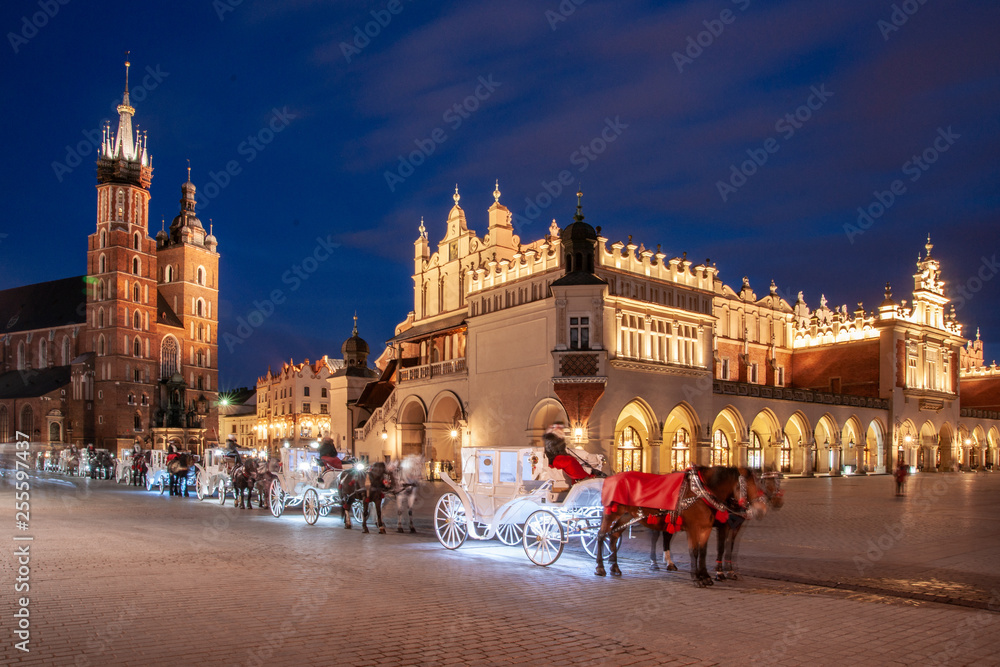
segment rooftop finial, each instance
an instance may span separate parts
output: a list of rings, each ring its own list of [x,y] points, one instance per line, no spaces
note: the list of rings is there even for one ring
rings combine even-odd
[[[423,216],[421,216],[420,225],[418,229],[420,237],[422,238],[426,238],[426,229],[424,224],[424,220]]]
[[[358,319],[356,311],[355,312],[353,319],[354,322],[353,327],[353,331],[352,335],[357,337],[358,333],[357,322]]]
[[[497,203],[499,202],[499,199],[501,195],[501,191],[500,193],[499,188],[498,178],[496,181],[495,189],[493,193],[494,198]]]
[[[885,294],[885,299],[891,299],[892,295],[892,288],[890,282],[886,282],[884,296]]]
[[[190,179],[191,174],[191,170],[190,159],[187,159],[187,182],[190,183],[191,181],[191,177]]]
[[[578,190],[577,195],[578,198],[576,215],[574,216],[574,220],[581,223],[584,219],[582,212],[582,185]]]
[[[980,340],[980,329],[977,325],[976,337],[976,341]]]
[[[455,190],[455,194],[453,195],[453,199],[455,203],[457,207],[460,199],[460,196],[458,188],[458,186],[456,183]]]
[[[165,231],[165,218],[162,214],[161,217],[161,231]]]
[[[927,239],[925,246],[927,253],[925,259],[929,259],[931,255],[931,251],[934,245],[931,243],[930,234],[928,234]]]
[[[126,72],[125,93],[127,94],[129,89],[128,80],[129,76],[130,60],[129,62],[130,51],[126,51],[126,57],[125,62]]]
[[[210,226],[209,235],[213,235],[213,221],[211,217],[210,219]]]

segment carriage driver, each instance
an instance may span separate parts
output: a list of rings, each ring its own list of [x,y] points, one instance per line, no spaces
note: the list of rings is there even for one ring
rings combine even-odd
[[[233,433],[229,433],[226,441],[227,449],[224,456],[233,460],[235,465],[238,466],[242,464],[242,457],[238,450],[237,436]]]
[[[574,483],[597,476],[597,472],[584,468],[579,459],[567,450],[563,429],[564,425],[560,420],[553,423],[543,437],[544,449],[550,468],[563,471]]]
[[[320,444],[318,452],[320,460],[326,468],[340,470],[344,467],[335,446],[333,439],[329,437],[325,437]]]

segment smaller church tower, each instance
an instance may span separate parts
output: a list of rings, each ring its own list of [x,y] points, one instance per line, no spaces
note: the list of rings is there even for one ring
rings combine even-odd
[[[130,63],[126,61],[126,80],[122,103],[118,106],[119,122],[116,134],[106,125],[97,163],[98,198],[96,231],[88,237],[87,349],[93,350],[96,397],[93,420],[95,445],[112,449],[131,446],[133,441],[148,434],[153,384],[156,380],[156,361],[159,351],[155,335],[157,290],[155,245],[148,233],[148,210],[152,169],[145,138],[132,130],[134,110],[129,101],[128,70]]]

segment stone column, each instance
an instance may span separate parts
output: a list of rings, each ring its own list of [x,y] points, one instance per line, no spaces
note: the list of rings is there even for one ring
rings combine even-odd
[[[831,460],[831,467],[830,474],[833,476],[841,476],[842,458],[842,447],[839,445],[830,445],[830,452],[832,453]]]

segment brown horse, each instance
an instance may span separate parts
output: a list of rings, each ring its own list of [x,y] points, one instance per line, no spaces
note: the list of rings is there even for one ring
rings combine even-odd
[[[272,481],[277,478],[275,471],[277,470],[278,462],[272,459],[264,463],[263,461],[258,467],[255,485],[255,489],[258,494],[258,508],[264,508],[269,506]]]
[[[367,466],[362,460],[356,460],[350,469],[346,469],[340,477],[338,484],[338,494],[340,501],[345,529],[351,529],[351,506],[355,500],[363,500],[366,492],[366,476]]]
[[[241,465],[237,466],[233,472],[231,479],[234,495],[236,500],[235,507],[238,509],[253,509],[251,495],[251,493],[255,485],[258,472],[257,460],[249,457],[244,459]]]
[[[368,533],[367,523],[370,504],[374,503],[376,511],[376,524],[380,534],[386,534],[386,529],[382,517],[382,505],[385,498],[391,490],[392,481],[384,462],[379,461],[372,464],[368,470],[368,483],[362,496],[363,508],[363,515],[362,525],[364,533]]]
[[[717,540],[716,581],[739,580],[740,576],[734,565],[737,541],[740,531],[747,518],[740,513],[740,507],[731,507],[734,511],[730,513],[726,521],[714,520],[713,525],[716,529]],[[783,505],[783,492],[780,487],[781,474],[777,472],[767,472],[754,476],[768,508],[780,509]],[[652,534],[650,557],[650,570],[660,570],[657,560],[656,547],[662,531],[663,537],[664,560],[667,564],[667,571],[674,571],[678,569],[673,562],[670,551],[671,533],[651,525]]]
[[[194,455],[188,452],[180,452],[168,461],[166,468],[169,475],[170,496],[181,496],[181,487],[183,484],[183,496],[188,497],[189,493],[187,483],[187,477],[190,470],[194,467],[195,463]]]
[[[625,501],[606,507],[598,535],[595,575],[606,576],[603,560],[604,539],[609,536],[609,559],[612,575],[622,575],[617,563],[617,554],[622,534],[629,526],[644,520],[653,526],[666,519],[668,526],[687,532],[691,564],[691,577],[699,588],[713,584],[706,567],[707,544],[714,520],[729,512],[726,502],[732,498],[738,507],[745,507],[747,517],[765,513],[766,509],[752,472],[745,468],[704,467],[698,466],[685,472],[676,507],[645,507]]]

